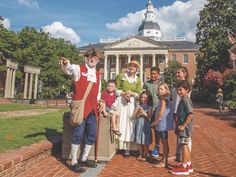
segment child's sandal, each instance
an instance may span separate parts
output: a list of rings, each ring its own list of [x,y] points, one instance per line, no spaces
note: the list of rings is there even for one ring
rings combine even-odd
[[[142,155],[139,155],[137,159],[138,161],[142,161]]]
[[[165,167],[166,165],[164,162],[160,162],[160,163],[153,165],[153,167],[160,168],[161,167]]]
[[[114,132],[112,133],[114,133],[119,136],[121,136],[121,132],[120,134],[119,130],[110,129]]]

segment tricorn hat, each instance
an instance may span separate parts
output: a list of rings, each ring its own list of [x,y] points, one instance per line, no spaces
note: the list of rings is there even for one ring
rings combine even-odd
[[[99,49],[93,48],[91,48],[87,50],[84,55],[85,57],[92,56],[96,56],[100,59],[103,59],[103,54]]]

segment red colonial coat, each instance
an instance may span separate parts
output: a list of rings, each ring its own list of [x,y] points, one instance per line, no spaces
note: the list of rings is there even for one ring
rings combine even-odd
[[[87,97],[85,102],[84,119],[88,116],[89,113],[93,110],[96,116],[98,117],[98,109],[97,111],[98,105],[97,96],[98,96],[100,81],[100,76],[98,71],[96,71],[97,82],[95,83],[93,83],[93,85]],[[82,100],[89,83],[87,80],[87,71],[88,71],[85,65],[80,65],[80,78],[78,81],[74,81],[74,87],[75,85],[74,91],[73,100]]]

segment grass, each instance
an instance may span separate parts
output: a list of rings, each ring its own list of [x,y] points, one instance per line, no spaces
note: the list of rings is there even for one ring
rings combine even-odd
[[[38,106],[30,105],[14,104],[0,104],[0,112],[8,111],[21,110],[37,109],[44,109],[48,107],[44,106]]]
[[[4,119],[0,119],[0,152],[4,152],[24,146],[29,145],[56,135],[61,134],[63,125],[63,113],[69,110],[67,109],[62,109],[56,112],[41,115],[26,117],[21,117]]]

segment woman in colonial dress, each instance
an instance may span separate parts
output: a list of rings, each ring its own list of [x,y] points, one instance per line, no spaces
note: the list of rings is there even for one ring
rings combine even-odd
[[[118,139],[118,149],[121,150],[125,150],[125,154],[124,152],[125,157],[128,157],[130,153],[130,150],[137,150],[137,146],[135,146],[134,139],[134,133],[135,119],[131,117],[133,113],[136,106],[136,102],[142,89],[141,84],[141,80],[138,76],[137,74],[140,67],[139,63],[135,60],[132,60],[128,65],[127,71],[125,73],[121,73],[118,75],[116,79],[117,89],[118,110],[120,113],[120,131],[121,135]]]

